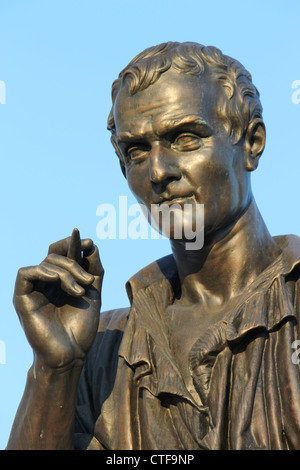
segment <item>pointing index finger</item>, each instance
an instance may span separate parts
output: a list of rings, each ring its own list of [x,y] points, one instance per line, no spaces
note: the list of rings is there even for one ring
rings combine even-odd
[[[75,228],[72,233],[69,244],[68,252],[67,253],[67,257],[74,260],[78,263],[81,264],[81,242],[79,230]]]

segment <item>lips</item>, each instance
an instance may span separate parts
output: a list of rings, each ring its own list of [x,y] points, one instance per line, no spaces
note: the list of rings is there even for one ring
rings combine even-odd
[[[171,204],[177,204],[190,203],[194,201],[190,198],[194,197],[190,194],[187,195],[183,196],[173,196],[166,198],[161,198],[156,202],[153,203],[160,205],[163,204],[173,205]]]

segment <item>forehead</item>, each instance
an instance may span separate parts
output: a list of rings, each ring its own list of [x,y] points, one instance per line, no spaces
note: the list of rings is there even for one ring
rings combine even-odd
[[[194,76],[171,70],[163,74],[157,82],[145,89],[131,96],[126,82],[119,91],[114,104],[114,116],[117,136],[124,133],[135,136],[140,134],[157,133],[166,125],[181,119],[188,115],[194,115],[213,125],[217,102],[217,97],[220,87],[213,83],[209,77],[205,74],[201,76]]]

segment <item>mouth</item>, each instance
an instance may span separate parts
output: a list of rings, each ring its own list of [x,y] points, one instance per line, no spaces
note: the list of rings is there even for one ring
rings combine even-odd
[[[191,204],[195,202],[193,195],[189,194],[189,195],[177,197],[172,197],[163,199],[156,203],[157,204],[160,206],[160,205],[165,204],[171,206],[169,205],[180,204],[178,205],[187,204]]]

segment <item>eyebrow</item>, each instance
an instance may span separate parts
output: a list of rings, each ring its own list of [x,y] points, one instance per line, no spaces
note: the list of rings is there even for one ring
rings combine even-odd
[[[163,120],[158,123],[157,129],[155,129],[157,134],[161,136],[162,135],[167,134],[177,129],[188,125],[191,126],[191,125],[201,131],[208,134],[212,134],[213,130],[212,128],[204,119],[197,115],[185,115],[185,116],[170,118]]]
[[[213,129],[204,119],[197,115],[186,115],[184,116],[176,117],[159,120],[154,126],[154,130],[157,135],[161,137],[170,133],[174,131],[179,130],[187,125],[191,126],[206,136],[213,134]],[[148,133],[134,134],[128,131],[124,131],[126,132],[121,132],[116,136],[119,143],[125,143],[133,139],[137,140],[141,140],[145,139],[148,135]]]

